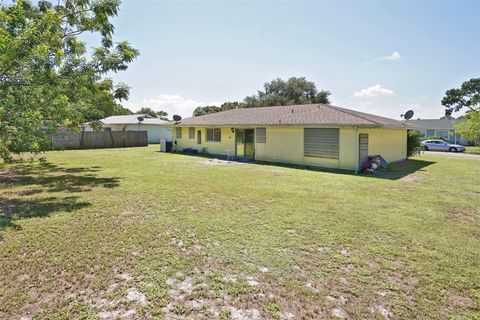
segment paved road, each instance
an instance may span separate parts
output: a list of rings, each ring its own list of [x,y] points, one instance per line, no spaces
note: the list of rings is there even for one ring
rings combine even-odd
[[[421,153],[426,155],[445,156],[454,157],[465,158],[469,158],[480,159],[480,155],[476,154],[470,154],[462,152],[463,153],[457,152],[459,153],[449,152],[445,152],[429,151],[425,151]]]

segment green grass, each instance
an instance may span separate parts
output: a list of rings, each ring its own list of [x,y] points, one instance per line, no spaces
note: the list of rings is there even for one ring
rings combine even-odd
[[[47,154],[48,164],[29,163],[0,166],[0,319],[30,316],[35,319],[159,318],[226,319],[262,317],[272,319],[328,318],[336,315],[350,318],[443,319],[480,319],[480,164],[478,160],[423,156],[395,166],[386,173],[367,175],[276,166],[263,164],[213,165],[204,157],[157,153],[158,145],[146,148],[114,149],[53,152]]]
[[[480,156],[480,146],[467,146],[465,151],[466,153],[475,154],[479,154]]]

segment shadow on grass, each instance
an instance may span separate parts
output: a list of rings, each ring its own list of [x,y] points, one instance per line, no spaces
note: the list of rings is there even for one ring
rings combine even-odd
[[[258,161],[246,158],[240,158],[238,161],[234,159],[229,161],[238,162],[246,162],[259,165],[263,165],[274,166],[319,172],[331,173],[371,178],[393,180],[397,180],[414,173],[424,171],[424,168],[436,162],[430,161],[414,159],[408,159],[400,162],[394,163],[387,169],[380,169],[373,173],[363,172],[356,174],[353,171],[349,170],[326,168],[304,165],[289,164],[278,162]],[[226,160],[227,156],[217,155],[219,156],[208,154],[195,154],[176,152],[176,154],[201,158]]]
[[[430,161],[414,159],[408,159],[403,161],[391,164],[389,168],[385,170],[380,170],[374,173],[360,173],[360,175],[373,178],[387,179],[392,180],[397,180],[405,177],[411,174],[424,171],[426,167],[435,163],[434,161]]]
[[[37,199],[9,199],[0,197],[0,231],[5,228],[9,227],[17,230],[22,229],[14,220],[35,217],[44,217],[48,216],[52,213],[61,211],[72,212],[76,210],[90,206],[90,203],[83,201],[78,201],[79,197],[63,197],[65,198],[52,197]]]
[[[4,186],[10,186],[14,187],[23,186],[40,187],[40,189],[30,189],[23,192],[23,195],[28,195],[46,191],[49,192],[78,192],[87,191],[94,187],[113,188],[118,186],[119,182],[119,178],[105,178],[97,177],[95,173],[101,170],[99,166],[89,167],[64,168],[48,163],[46,164],[39,164],[17,165],[13,166],[7,171],[0,171],[0,188]]]
[[[273,165],[278,166],[318,172],[330,173],[371,178],[393,180],[397,180],[419,171],[424,171],[424,168],[435,163],[431,161],[407,159],[401,162],[394,163],[387,169],[381,168],[373,173],[365,172],[360,172],[356,174],[354,171],[348,170],[314,167],[316,166],[292,165],[288,164],[257,161],[254,163],[262,165]]]
[[[18,164],[8,167],[0,167],[0,190],[8,191],[0,195],[0,231],[6,228],[18,229],[22,228],[15,221],[21,219],[36,217],[46,217],[53,213],[62,211],[71,212],[90,206],[89,202],[80,200],[78,195],[65,195],[65,193],[79,193],[89,191],[95,188],[116,188],[119,184],[119,178],[115,177],[109,178],[98,177],[97,173],[102,170],[99,166],[88,167],[64,168],[47,162],[46,164]],[[20,187],[23,190],[16,192],[13,188]],[[54,195],[50,193],[60,193]],[[42,196],[45,192],[47,195]]]

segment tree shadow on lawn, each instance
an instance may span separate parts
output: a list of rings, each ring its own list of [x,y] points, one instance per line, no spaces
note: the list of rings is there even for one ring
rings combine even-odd
[[[0,167],[0,190],[7,190],[17,187],[28,190],[6,192],[0,196],[0,231],[6,228],[21,229],[15,220],[36,217],[46,217],[53,213],[62,211],[71,212],[90,206],[89,202],[81,201],[79,196],[72,195],[68,196],[31,196],[44,193],[77,193],[89,191],[96,187],[107,188],[116,188],[119,184],[119,178],[115,177],[104,178],[96,176],[97,172],[101,171],[101,167],[87,167],[65,168],[49,163],[44,164],[18,164],[4,168]]]
[[[395,180],[401,179],[416,172],[424,171],[424,168],[435,163],[434,161],[430,161],[414,159],[408,159],[400,162],[392,163],[388,169],[381,168],[373,173],[365,172],[360,172],[357,174],[350,170],[326,168],[304,165],[300,165],[277,162],[260,161],[254,160],[247,161],[242,157],[239,161],[234,160],[229,161],[243,163],[247,162],[252,164],[274,166],[319,172],[333,173],[338,174],[380,179]],[[217,158],[226,161],[227,157],[221,155],[217,156],[209,154],[192,154],[180,152],[176,152],[176,154],[209,159]]]
[[[101,170],[100,166],[88,167],[64,168],[48,163],[36,165],[32,164],[28,165],[16,165],[5,171],[0,170],[0,188],[6,186],[18,187],[19,186],[37,186],[41,189],[31,189],[24,192],[23,195],[27,195],[45,191],[50,192],[79,192],[88,191],[94,187],[113,188],[119,186],[119,178],[115,177],[111,177],[105,178],[97,177],[95,173]]]
[[[14,220],[36,217],[44,217],[48,216],[52,213],[61,211],[72,212],[76,210],[90,206],[91,204],[85,201],[78,201],[79,197],[71,196],[62,198],[52,197],[37,199],[9,199],[0,197],[0,231],[8,227],[18,230],[21,229],[20,225],[16,224]]]

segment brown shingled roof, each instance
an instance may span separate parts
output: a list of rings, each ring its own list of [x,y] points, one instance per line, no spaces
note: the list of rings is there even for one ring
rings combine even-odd
[[[404,127],[403,122],[392,119],[325,104],[311,104],[309,105],[298,105],[234,109],[210,114],[182,119],[176,126],[244,126],[275,125],[325,125],[356,126],[373,126]]]

